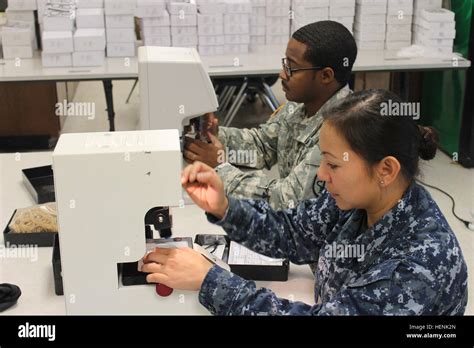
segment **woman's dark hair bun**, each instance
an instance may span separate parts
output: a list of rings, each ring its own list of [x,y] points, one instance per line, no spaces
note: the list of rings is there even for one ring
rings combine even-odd
[[[437,150],[438,146],[439,138],[437,131],[431,127],[427,127],[419,126],[421,136],[419,150],[419,154],[421,159],[426,160],[432,160],[436,155]]]

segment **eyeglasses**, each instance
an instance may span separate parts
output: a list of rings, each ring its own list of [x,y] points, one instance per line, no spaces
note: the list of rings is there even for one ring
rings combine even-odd
[[[325,69],[322,67],[318,67],[298,68],[291,68],[289,65],[288,59],[283,57],[282,62],[283,69],[288,77],[290,77],[292,76],[294,72],[303,71],[315,70],[314,71]]]

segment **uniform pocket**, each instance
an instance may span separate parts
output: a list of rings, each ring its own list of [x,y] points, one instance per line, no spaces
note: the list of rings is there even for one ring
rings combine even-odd
[[[323,181],[318,180],[317,176],[317,172],[319,168],[321,161],[321,154],[316,145],[306,157],[305,162],[305,171],[307,174],[308,179],[304,186],[304,196],[308,198],[314,198],[319,196],[322,192],[325,186]]]
[[[305,163],[312,166],[319,167],[321,162],[321,153],[318,147],[316,145],[311,149],[309,150],[311,154],[306,160]]]
[[[391,280],[396,269],[401,262],[398,260],[389,260],[375,266],[370,269],[365,273],[358,277],[352,282],[346,286],[350,288],[355,288],[362,287],[384,280]]]

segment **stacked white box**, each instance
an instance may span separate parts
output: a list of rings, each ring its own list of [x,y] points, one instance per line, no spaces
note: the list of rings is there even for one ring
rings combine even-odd
[[[29,58],[33,58],[34,43],[33,45],[34,33],[30,26],[26,23],[9,23],[1,28],[1,39],[4,59]]]
[[[356,0],[330,0],[329,11],[329,20],[338,22],[342,24],[352,33],[354,24],[354,18],[356,10]],[[386,3],[386,0],[377,0],[377,1]]]
[[[104,8],[104,0],[76,0],[76,5],[78,9],[91,8]]]
[[[9,0],[8,3],[8,7],[10,10],[19,11],[33,11],[37,10],[37,4],[36,0]]]
[[[413,43],[419,45],[427,47],[432,51],[443,54],[448,54],[453,53],[454,40],[456,35],[455,20],[455,16],[454,12],[441,8],[440,3],[435,1],[426,1],[415,0],[415,16],[413,26]]]
[[[163,0],[137,0],[136,16],[140,18],[140,23],[141,37],[145,46],[152,46],[171,47],[171,42],[170,16],[167,7],[167,1]]]
[[[38,49],[34,12],[37,8],[37,4],[36,0],[8,0],[7,4],[8,6],[6,11],[7,25],[3,27],[1,37],[2,35],[2,47],[4,59],[29,58],[32,58],[34,50]]]
[[[4,59],[25,58],[31,58],[34,50],[38,49],[38,46],[36,38],[36,32],[34,15],[34,11],[38,9],[36,0],[8,0],[6,14],[8,23],[7,27],[9,31],[8,36],[19,35],[19,36],[26,35],[21,33],[24,30],[20,28],[17,34],[12,33],[17,30],[16,27],[24,28],[26,26],[30,27],[31,35],[31,44],[25,45],[6,45],[8,46],[3,45],[4,55]]]
[[[22,27],[27,26],[30,28],[31,34],[32,45],[33,50],[38,49],[37,36],[35,22],[35,17],[34,10],[37,8],[36,1],[22,1],[8,0],[8,7],[5,12],[7,20],[9,26],[15,27],[17,26]]]
[[[199,13],[206,14],[221,14],[225,13],[226,9],[226,4],[222,1],[224,0],[195,0]]]
[[[240,54],[249,52],[250,38],[250,18],[252,11],[252,5],[250,0],[224,0],[226,11],[224,15],[224,33],[225,37],[224,54]]]
[[[387,0],[356,0],[356,11],[354,27],[354,35],[358,48],[362,50],[384,50],[386,33],[387,11]]]
[[[108,57],[132,57],[136,55],[136,43],[135,24],[134,17],[136,12],[137,0],[104,0],[106,31],[106,49]]]
[[[411,45],[412,37],[412,29],[413,7],[413,0],[392,0],[388,1],[387,14],[387,21],[386,32],[385,49],[390,50],[400,49]]]
[[[105,49],[106,45],[105,28],[83,28],[77,30],[74,35],[74,45],[75,51],[73,54],[73,60],[74,66],[80,66],[81,62],[84,61],[88,62],[91,61],[95,61],[97,65],[102,65],[105,57]],[[94,58],[90,59],[83,59],[88,55],[95,57],[102,57],[97,59]]]
[[[266,0],[266,6],[267,21],[266,26],[266,44],[272,46],[286,46],[290,36],[290,21],[292,14],[290,11],[291,5],[291,0]]]
[[[162,17],[164,12],[167,7],[167,0],[136,0],[135,16],[139,18],[151,18]]]
[[[103,65],[105,58],[106,38],[104,12],[104,5],[103,1],[97,0],[77,0],[76,23],[77,29],[74,35],[74,43],[73,66],[98,66]]]
[[[104,4],[105,12],[106,15],[130,15],[134,16],[135,15],[135,11],[137,0],[104,0]]]
[[[224,34],[224,15],[226,7],[222,0],[197,0],[197,5],[198,15],[197,13],[198,33],[198,47],[200,54],[204,56],[209,55],[220,55],[224,54],[225,37]]]
[[[43,20],[43,31],[73,31],[75,28],[76,8],[75,4],[75,0],[49,0],[46,5]]]
[[[34,23],[35,21],[34,11],[22,11],[12,10],[8,7],[5,12],[6,17],[8,21],[17,21]]]
[[[167,10],[164,10],[159,17],[149,17],[140,19],[141,35],[145,46],[152,46],[171,47],[171,37],[170,20],[170,16]]]
[[[293,33],[302,27],[315,22],[327,20],[329,19],[329,12],[330,0],[292,0],[292,12],[293,16],[291,32]]]
[[[76,24],[77,28],[105,28],[104,13],[104,8],[78,8],[76,12]]]
[[[171,45],[174,47],[188,47],[197,49],[198,41],[197,14],[197,7],[195,3],[188,3],[172,1],[173,2],[168,3],[168,11],[170,15],[171,31]]]
[[[76,17],[76,4],[74,0],[48,0],[44,8],[42,23],[42,62],[44,67],[65,67],[73,65],[72,55],[74,50],[74,43],[73,34],[76,25],[75,21]]]
[[[443,0],[414,0],[414,14],[417,15],[421,10],[426,9],[441,9],[442,7]]]
[[[43,19],[46,7],[48,0],[37,0],[38,21],[39,22],[41,26],[43,23]]]
[[[266,11],[266,0],[251,0],[252,8],[252,12],[250,18],[250,43],[249,50],[254,52],[265,46],[266,42],[266,26],[267,22]]]

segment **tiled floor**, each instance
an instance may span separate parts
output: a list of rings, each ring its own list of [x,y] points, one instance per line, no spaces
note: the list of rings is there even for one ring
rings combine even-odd
[[[467,220],[474,221],[474,169],[468,170],[453,162],[444,153],[439,153],[435,160],[422,164],[422,180],[429,184],[437,186],[450,193],[456,201],[456,213]],[[80,102],[96,102],[96,116],[92,121],[85,118],[70,118],[66,121],[63,132],[87,132],[106,131],[108,127],[105,105],[105,101],[101,84],[96,82],[82,82],[78,88],[75,101]],[[461,244],[463,252],[469,267],[469,301],[466,314],[474,315],[474,231],[469,230],[452,215],[451,208],[451,202],[448,197],[436,191],[429,189],[455,232]],[[139,104],[138,87],[133,95],[129,104],[124,104],[133,84],[133,81],[114,82],[114,91],[117,131],[136,130],[139,112]],[[268,108],[263,109],[260,101],[250,105],[244,106],[234,122],[233,126],[240,127],[253,127],[265,121],[270,113]],[[278,82],[273,88],[280,101],[285,101]],[[277,175],[276,171],[272,170],[271,175]]]

